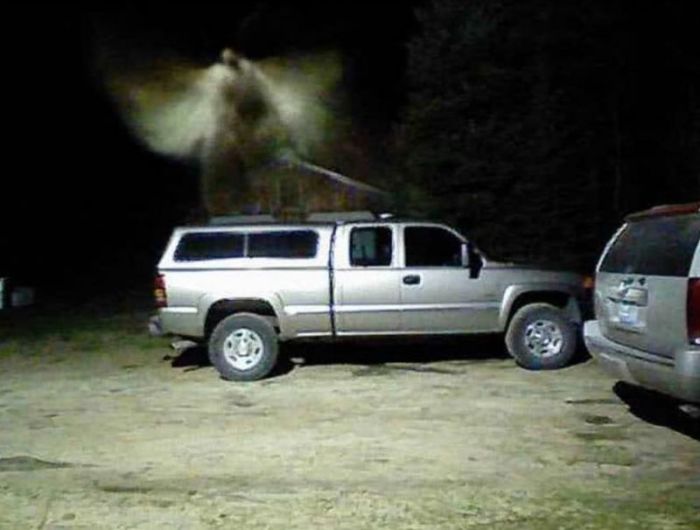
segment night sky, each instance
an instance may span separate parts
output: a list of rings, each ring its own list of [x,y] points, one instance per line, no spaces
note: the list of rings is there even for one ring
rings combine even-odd
[[[102,86],[93,58],[103,48],[123,59],[144,62],[161,54],[174,54],[206,66],[217,60],[224,46],[232,46],[252,58],[330,49],[343,53],[345,88],[352,94],[351,105],[359,121],[374,130],[387,129],[399,106],[404,56],[403,42],[414,24],[411,3],[364,5],[346,1],[319,8],[309,1],[286,7],[250,2],[98,10],[73,7],[29,7],[12,9],[12,36],[20,41],[6,46],[10,54],[7,106],[11,127],[3,180],[0,267],[3,273],[48,292],[110,290],[147,284],[172,227],[183,223],[198,203],[198,167],[149,153],[128,131]]]
[[[388,134],[406,98],[404,80],[407,40],[417,29],[414,8],[425,2],[298,2],[286,8],[271,2],[199,3],[100,10],[81,7],[34,6],[5,8],[5,128],[7,132],[0,226],[0,272],[51,292],[110,290],[146,285],[173,226],[184,223],[198,203],[198,167],[151,154],[129,132],[103,88],[95,66],[95,54],[106,49],[123,59],[144,63],[162,53],[180,55],[205,66],[217,60],[222,49],[230,45],[253,59],[288,53],[333,49],[342,52],[344,71],[343,83],[355,121],[368,134]],[[658,84],[658,78],[640,66],[640,83]],[[653,43],[641,43],[642,53],[653,52]],[[663,120],[663,116],[651,112],[652,119]]]

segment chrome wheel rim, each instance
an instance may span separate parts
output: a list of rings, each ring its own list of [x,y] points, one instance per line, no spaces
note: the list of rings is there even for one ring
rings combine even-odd
[[[239,328],[227,336],[223,345],[223,353],[226,360],[232,367],[238,370],[249,370],[255,367],[261,361],[264,351],[264,344],[260,335],[251,329],[245,328]]]
[[[525,345],[532,354],[542,358],[550,357],[559,354],[562,350],[564,343],[563,334],[560,328],[555,322],[548,320],[538,320],[531,323],[526,327],[525,334]]]

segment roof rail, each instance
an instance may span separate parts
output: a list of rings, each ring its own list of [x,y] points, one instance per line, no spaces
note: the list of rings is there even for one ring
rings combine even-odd
[[[369,211],[357,210],[359,211],[341,211],[319,212],[312,212],[304,216],[302,222],[319,222],[323,223],[369,221],[386,220],[393,218],[393,214],[389,213],[376,213]],[[280,219],[270,214],[252,215],[239,215],[233,214],[229,215],[214,216],[209,219],[208,224],[215,226],[221,226],[243,224],[267,224],[284,223],[289,222],[283,219]]]
[[[307,215],[306,220],[310,222],[341,222],[364,221],[373,221],[378,219],[378,216],[370,211],[341,211],[339,212],[313,212]]]
[[[277,220],[271,215],[227,215],[223,216],[215,216],[210,218],[208,225],[220,226],[240,224],[258,224],[273,223]]]
[[[700,212],[700,202],[691,202],[693,203],[677,204],[673,204],[656,206],[646,210],[630,214],[624,218],[628,221],[632,221],[649,218],[658,217],[680,215],[695,213]]]

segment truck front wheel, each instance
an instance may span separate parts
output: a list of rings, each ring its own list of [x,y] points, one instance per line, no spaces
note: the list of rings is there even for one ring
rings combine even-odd
[[[224,379],[235,381],[251,381],[260,379],[269,374],[276,365],[278,354],[278,342],[275,330],[268,320],[255,314],[241,313],[229,316],[220,321],[213,330],[208,345],[209,357],[213,365]]]
[[[569,364],[576,353],[577,341],[576,325],[569,320],[563,311],[555,306],[544,303],[527,304],[518,310],[511,320],[507,330],[505,339],[507,348],[510,354],[522,367],[533,370],[561,368]]]

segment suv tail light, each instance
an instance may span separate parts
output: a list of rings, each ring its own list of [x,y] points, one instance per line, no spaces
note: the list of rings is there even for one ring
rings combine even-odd
[[[156,276],[154,283],[154,294],[157,307],[167,307],[167,296],[164,277],[162,274]]]
[[[700,278],[691,278],[688,283],[687,304],[687,319],[688,339],[691,344],[700,345]]]

